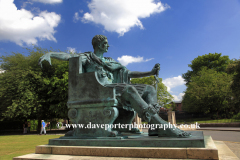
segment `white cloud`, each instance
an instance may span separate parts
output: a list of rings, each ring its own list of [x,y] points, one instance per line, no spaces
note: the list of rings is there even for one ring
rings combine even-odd
[[[181,93],[178,95],[172,95],[174,98],[173,102],[174,101],[182,101],[183,95],[184,97],[185,93]]]
[[[62,0],[31,0],[34,2],[38,2],[48,4],[52,4],[61,3],[64,1]]]
[[[78,13],[78,12],[75,12],[73,19],[73,20],[76,24],[77,21],[82,19],[79,15],[80,12],[81,13],[83,13],[83,10],[79,10],[79,11],[79,13]]]
[[[68,47],[67,48],[70,54],[71,51],[71,53],[75,53],[76,52],[76,48]]]
[[[163,79],[163,83],[166,87],[167,86],[168,93],[169,92],[171,92],[171,89],[178,86],[183,85],[186,83],[180,74],[179,76],[165,79],[164,81]]]
[[[53,12],[49,12],[45,11],[39,13],[38,16],[33,15],[31,12],[24,9],[18,10],[16,6],[13,2],[13,0],[0,0],[0,40],[5,41],[11,41],[21,46],[25,43],[28,45],[35,44],[37,44],[38,40],[46,40],[56,41],[55,37],[52,35],[56,32],[53,28],[57,27],[60,22],[61,16]]]
[[[140,28],[140,29],[144,29],[142,22],[139,20],[142,18],[146,18],[153,14],[162,12],[168,8],[170,8],[167,4],[165,5],[160,2],[154,2],[154,0],[100,0],[91,0],[91,1],[88,5],[90,12],[85,13],[81,19],[83,23],[93,22],[97,24],[100,24],[104,26],[104,29],[110,32],[117,32],[121,37],[133,27],[136,26]]]
[[[152,60],[153,58],[148,59],[144,60],[143,57],[137,56],[139,57],[135,57],[127,55],[123,55],[122,57],[118,57],[117,59],[122,65],[126,66],[131,63],[133,63],[146,62]]]
[[[30,1],[27,1],[23,2],[23,3],[21,7],[24,8],[29,4],[32,5],[34,3]]]
[[[73,19],[73,20],[75,23],[80,19],[82,18],[80,17],[78,12],[75,12]]]

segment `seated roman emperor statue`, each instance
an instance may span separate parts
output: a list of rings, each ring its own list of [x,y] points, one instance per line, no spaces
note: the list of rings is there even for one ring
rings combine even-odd
[[[98,78],[101,84],[107,87],[114,87],[116,90],[116,97],[118,101],[123,107],[123,109],[130,111],[136,111],[139,117],[151,124],[169,124],[161,118],[158,114],[159,106],[157,102],[157,93],[154,87],[149,85],[139,84],[130,84],[130,78],[136,78],[149,76],[154,75],[158,75],[160,68],[160,64],[155,64],[152,70],[147,72],[130,71],[124,66],[109,57],[103,57],[104,53],[108,52],[109,44],[106,36],[101,35],[97,35],[93,37],[92,42],[94,52],[87,52],[79,54],[70,54],[62,52],[49,52],[42,56],[39,60],[39,65],[43,66],[42,65],[42,61],[47,60],[51,65],[51,58],[55,58],[60,60],[64,60],[66,61],[73,57],[81,57],[81,61],[83,68],[83,72],[97,72]],[[181,130],[177,128],[168,128],[165,130],[158,128],[154,130],[149,130],[149,135],[152,136],[157,135],[160,137],[189,137],[190,134]]]

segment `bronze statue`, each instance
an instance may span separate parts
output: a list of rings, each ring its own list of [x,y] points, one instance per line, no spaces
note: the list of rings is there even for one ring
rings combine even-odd
[[[116,98],[119,105],[120,103],[119,113],[122,112],[121,116],[117,114],[119,118],[111,123],[121,123],[125,122],[124,115],[133,112],[138,112],[139,117],[151,124],[163,124],[167,125],[168,123],[161,118],[158,114],[159,107],[157,101],[157,93],[154,87],[149,85],[139,84],[130,84],[130,78],[135,78],[144,77],[152,75],[158,75],[160,68],[160,64],[155,64],[152,70],[148,72],[144,72],[130,71],[124,66],[109,57],[103,57],[103,54],[108,51],[109,46],[108,41],[106,37],[102,35],[95,35],[92,40],[92,44],[95,52],[87,52],[79,54],[70,54],[62,52],[49,52],[42,56],[39,60],[39,65],[42,66],[42,62],[45,60],[51,64],[51,58],[55,58],[60,60],[64,60],[66,61],[72,58],[77,57],[81,60],[81,64],[80,68],[82,73],[96,72],[99,83],[105,87],[115,88],[116,92]],[[177,128],[168,128],[165,130],[159,128],[155,130],[149,130],[149,135],[154,136],[156,135],[160,137],[189,137],[190,134],[181,130]],[[117,136],[118,132],[111,131],[109,136]],[[127,123],[131,123],[131,121],[134,117],[135,114],[131,114],[133,115],[128,119]],[[121,131],[128,131],[128,129],[118,128],[114,130]],[[139,129],[134,128],[129,131],[134,132],[139,132]],[[77,113],[74,109],[74,114]],[[102,135],[99,133],[100,137]]]

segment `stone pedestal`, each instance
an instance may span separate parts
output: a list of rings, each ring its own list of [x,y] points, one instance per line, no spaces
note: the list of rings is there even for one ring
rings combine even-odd
[[[29,159],[30,156],[35,157],[32,159],[37,159],[37,157],[44,159],[44,154],[47,159],[55,159],[56,155],[60,160],[62,154],[62,159],[67,158],[64,156],[70,156],[73,158],[79,156],[86,156],[105,157],[121,157],[144,158],[156,158],[179,159],[218,159],[218,151],[211,137],[209,136],[202,137],[201,133],[196,131],[192,131],[193,138],[169,138],[147,137],[144,143],[144,137],[139,137],[131,138],[129,135],[129,139],[109,139],[107,140],[91,139],[92,142],[85,140],[71,140],[76,141],[74,146],[68,146],[69,139],[64,142],[66,145],[41,145],[36,147],[36,154],[32,155],[25,155],[26,159]],[[23,160],[25,156],[14,157],[14,160]],[[91,143],[96,145],[98,142],[105,146],[91,146]],[[57,142],[55,139],[50,140],[50,144],[54,144],[54,141]],[[77,146],[76,144],[83,144],[86,146]],[[58,144],[63,143],[61,138]],[[123,147],[124,143],[128,146]],[[158,142],[154,141],[159,138]],[[145,146],[139,145],[139,144],[143,144]],[[166,147],[159,147],[164,145]],[[202,143],[198,143],[196,142],[204,142]],[[142,140],[142,142],[138,141]],[[200,147],[196,146],[200,145]],[[138,145],[140,146],[134,146]]]
[[[62,137],[55,139],[50,139],[49,141],[49,145],[68,146],[97,146],[106,147],[104,146],[111,147],[175,147],[180,148],[189,147],[204,148],[205,146],[203,132],[201,131],[188,131],[190,132],[192,136],[187,138],[180,138],[164,137],[150,136],[146,133],[139,135],[126,133],[116,137],[98,137],[94,139],[75,139],[77,138],[69,139],[64,139],[64,137]]]

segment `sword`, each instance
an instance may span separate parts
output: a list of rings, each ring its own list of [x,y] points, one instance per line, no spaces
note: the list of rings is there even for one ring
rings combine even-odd
[[[156,86],[156,91],[157,91],[159,80],[158,81],[158,76],[156,75],[154,75],[156,81],[155,88]]]
[[[155,75],[154,75],[156,82],[155,86],[156,88],[156,94],[158,90],[158,83],[160,82],[158,76],[159,76],[159,72],[160,68],[159,67],[159,71],[158,69]],[[162,106],[159,106],[158,102],[155,106],[155,108],[158,112],[159,110],[161,107]],[[159,66],[160,67],[160,63]],[[158,67],[158,66],[157,65],[157,67]]]
[[[158,78],[159,74],[159,70],[156,71],[158,72],[154,75],[156,81],[155,88],[156,86],[156,91],[157,93],[158,85],[159,81],[160,82]],[[160,64],[159,65],[160,67]]]

